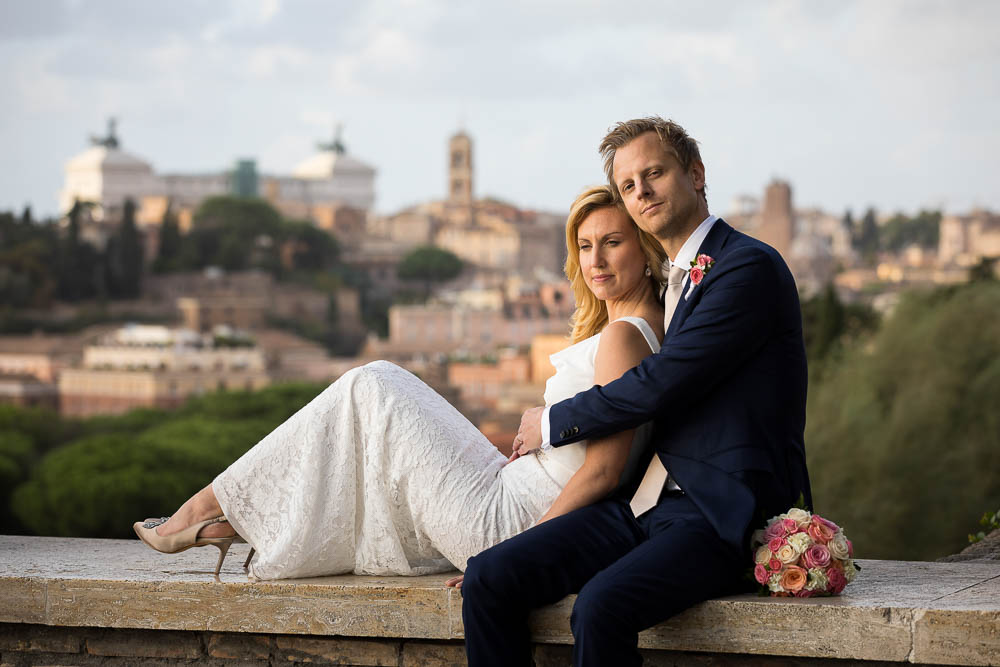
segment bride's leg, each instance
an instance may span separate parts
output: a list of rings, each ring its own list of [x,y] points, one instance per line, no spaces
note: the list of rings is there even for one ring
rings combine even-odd
[[[178,532],[196,523],[217,517],[223,514],[211,484],[204,488],[186,501],[181,506],[170,518],[167,522],[157,527],[156,532],[162,536],[167,536]],[[228,523],[209,524],[198,534],[202,537],[227,537],[232,536],[236,533]]]

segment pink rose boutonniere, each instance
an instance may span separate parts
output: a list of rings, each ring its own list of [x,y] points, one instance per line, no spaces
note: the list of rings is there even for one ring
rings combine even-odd
[[[712,257],[705,254],[699,254],[695,259],[691,261],[691,267],[689,270],[689,276],[693,285],[698,285],[709,271],[714,265],[715,261]]]

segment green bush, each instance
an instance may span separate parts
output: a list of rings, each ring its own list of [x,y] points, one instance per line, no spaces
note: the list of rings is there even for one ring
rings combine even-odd
[[[11,514],[27,529],[39,535],[94,537],[131,537],[131,524],[137,519],[168,514],[318,393],[322,387],[305,383],[271,387],[258,392],[211,393],[188,402],[177,414],[140,409],[119,417],[105,417],[84,421],[81,428],[85,435],[51,451],[38,462],[29,479],[16,488],[10,502]],[[15,464],[6,463],[5,449],[0,449],[0,481],[5,474],[19,480],[25,477],[24,454],[9,457]],[[10,451],[24,452],[24,442]]]
[[[9,510],[10,496],[13,489],[28,477],[35,454],[35,446],[31,438],[22,432],[11,430],[0,430],[0,533],[9,534],[15,534],[23,532],[23,527]]]
[[[150,516],[169,514],[188,497],[207,484],[231,462],[268,432],[270,424],[261,420],[230,422],[198,417],[190,417],[169,422],[148,430],[138,437],[117,433],[89,436],[56,450],[43,458],[29,481],[15,491],[12,504],[14,512],[23,524],[39,535],[102,537],[129,537],[133,521]]]
[[[872,338],[850,347],[835,359],[826,362],[822,381],[811,386],[807,410],[806,442],[816,510],[843,525],[863,558],[930,559],[959,551],[967,539],[967,526],[959,519],[1000,503],[1000,413],[996,408],[1000,390],[1000,283],[986,282],[908,295]]]

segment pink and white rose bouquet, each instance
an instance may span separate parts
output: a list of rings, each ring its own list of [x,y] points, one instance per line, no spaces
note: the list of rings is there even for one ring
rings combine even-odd
[[[798,508],[792,508],[787,512],[770,519],[764,529],[755,531],[752,537],[754,560],[753,578],[763,587],[761,592],[768,592],[773,596],[807,597],[837,595],[854,579],[859,569],[853,561],[853,546],[838,525],[820,516]]]

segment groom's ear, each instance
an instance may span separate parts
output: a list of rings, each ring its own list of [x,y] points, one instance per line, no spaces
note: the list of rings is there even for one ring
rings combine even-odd
[[[689,175],[696,189],[703,192],[705,185],[705,168],[703,163],[699,160],[693,160],[689,169]]]

